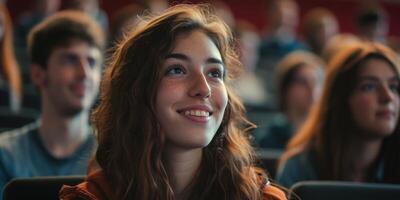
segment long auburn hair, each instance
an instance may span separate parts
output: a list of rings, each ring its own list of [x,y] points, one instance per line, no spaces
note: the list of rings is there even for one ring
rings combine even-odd
[[[262,199],[263,194],[262,190],[267,180],[261,169],[254,167],[255,158],[253,150],[248,139],[248,131],[255,126],[244,118],[244,108],[241,102],[232,92],[228,84],[240,67],[232,35],[227,25],[217,18],[209,7],[205,5],[185,5],[181,4],[173,7],[158,16],[149,18],[137,27],[117,46],[104,75],[101,90],[100,104],[93,113],[93,123],[97,134],[99,145],[96,154],[96,160],[110,183],[116,199],[174,199],[174,195],[166,169],[162,161],[162,154],[165,141],[165,136],[160,132],[161,127],[156,117],[155,106],[155,97],[161,78],[160,67],[166,55],[172,51],[177,36],[197,30],[203,31],[216,45],[220,52],[228,74],[224,79],[227,84],[228,102],[221,125],[210,144],[203,148],[203,156],[201,165],[195,178],[189,186],[190,192],[189,199]]]
[[[396,74],[400,77],[400,63],[396,53],[382,44],[365,42],[348,46],[336,55],[328,65],[328,69],[324,84],[321,98],[312,110],[308,118],[303,126],[299,131],[289,142],[286,151],[282,157],[280,164],[289,157],[302,151],[312,152],[315,157],[317,165],[316,167],[321,179],[326,180],[347,180],[343,175],[345,171],[343,156],[345,153],[343,147],[349,137],[357,128],[349,107],[348,100],[356,85],[357,81],[356,77],[360,67],[364,62],[370,59],[380,59],[385,61],[391,65]],[[381,155],[384,161],[384,182],[400,182],[400,155],[398,148],[400,141],[399,122],[397,122],[397,126],[393,134],[385,139],[381,148]]]
[[[8,83],[10,90],[10,95],[14,98],[13,100],[16,105],[11,104],[11,108],[16,112],[19,108],[22,97],[22,87],[20,74],[19,67],[16,61],[14,53],[13,40],[13,32],[11,19],[9,13],[7,9],[4,5],[0,3],[0,20],[3,22],[4,30],[3,36],[0,40],[0,72],[4,77],[5,81]]]

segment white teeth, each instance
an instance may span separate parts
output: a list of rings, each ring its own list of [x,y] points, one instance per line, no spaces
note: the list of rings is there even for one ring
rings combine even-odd
[[[183,113],[186,115],[189,115],[201,117],[207,117],[211,114],[209,112],[200,110],[187,110]]]

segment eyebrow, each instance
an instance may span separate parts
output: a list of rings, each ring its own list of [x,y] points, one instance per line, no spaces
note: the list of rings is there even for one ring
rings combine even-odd
[[[379,81],[379,78],[378,78],[374,76],[370,76],[366,75],[368,76],[361,76],[359,79],[359,81],[369,80],[370,81]],[[399,77],[395,76],[392,77],[387,80],[392,81],[400,81]]]
[[[164,58],[166,59],[173,58],[181,60],[188,61],[188,63],[191,59],[187,56],[183,54],[179,53],[172,53],[168,55]],[[216,58],[211,57],[207,59],[206,62],[209,63],[224,65],[222,61],[221,60]]]

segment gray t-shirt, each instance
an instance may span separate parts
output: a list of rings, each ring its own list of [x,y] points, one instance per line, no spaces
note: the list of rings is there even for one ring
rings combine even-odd
[[[96,143],[93,135],[90,135],[86,141],[78,148],[74,154],[69,157],[60,159],[54,157],[47,151],[42,142],[38,132],[38,121],[18,129],[6,132],[0,134],[0,199],[2,199],[2,192],[6,183],[15,178],[42,176],[54,176],[77,175],[82,175],[86,174],[88,160],[94,151]]]

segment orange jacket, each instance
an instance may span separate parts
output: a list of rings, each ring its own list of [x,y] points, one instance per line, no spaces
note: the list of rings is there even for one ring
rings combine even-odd
[[[113,193],[104,175],[101,170],[90,174],[84,182],[76,186],[65,186],[65,185],[61,188],[60,195],[60,200],[109,200],[113,199]],[[285,193],[278,188],[271,185],[267,185],[264,190],[264,200],[287,200]]]

